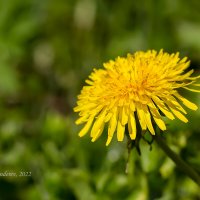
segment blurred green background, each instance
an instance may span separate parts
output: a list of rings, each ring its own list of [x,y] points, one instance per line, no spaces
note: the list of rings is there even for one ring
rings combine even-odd
[[[76,97],[84,84],[84,81],[94,68],[102,67],[102,63],[119,55],[123,56],[130,52],[141,50],[164,48],[169,53],[179,51],[182,57],[187,55],[191,60],[191,66],[200,74],[200,0],[144,0],[138,1],[98,0],[0,0],[0,159],[0,173],[9,172],[19,173],[24,172],[30,172],[31,176],[18,177],[10,176],[0,176],[0,199],[7,200],[77,200],[120,200],[124,199],[131,200],[172,200],[176,199],[187,200],[200,199],[199,188],[179,170],[175,166],[154,143],[150,152],[148,143],[141,142],[142,157],[134,149],[129,164],[131,173],[127,176],[125,172],[127,157],[126,141],[119,143],[114,139],[109,147],[105,147],[106,133],[96,143],[91,143],[88,135],[81,140],[78,136],[79,127],[73,123],[78,116],[72,112],[76,102]],[[165,135],[168,143],[186,161],[200,172],[200,156],[199,152],[200,140],[200,130],[199,126],[200,112],[188,111],[189,124],[185,124],[177,120],[169,122],[168,129]],[[198,95],[184,92],[188,98],[200,106],[200,99]]]

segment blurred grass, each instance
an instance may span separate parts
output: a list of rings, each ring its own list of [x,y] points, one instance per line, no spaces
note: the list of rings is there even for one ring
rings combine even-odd
[[[188,56],[191,60],[191,65],[199,74],[200,58],[200,0],[160,0],[124,1],[72,0],[43,1],[35,0],[24,1],[20,0],[0,0],[0,130],[0,172],[31,172],[31,177],[0,177],[0,199],[59,200],[57,199],[104,200],[115,199],[142,200],[151,199],[168,200],[179,199],[183,200],[194,199],[200,199],[199,191],[196,185],[179,171],[154,143],[151,153],[146,143],[141,143],[142,157],[138,156],[136,151],[132,152],[130,165],[131,173],[128,177],[125,173],[127,157],[126,142],[120,143],[113,141],[109,148],[105,147],[106,135],[94,143],[90,142],[89,135],[82,139],[78,138],[77,134],[80,127],[74,125],[75,116],[72,109],[76,101],[76,97],[84,83],[84,80],[94,68],[102,67],[102,63],[117,56],[140,50],[163,48],[167,51],[172,52],[180,51],[181,56]],[[199,125],[200,112],[188,111],[189,124],[184,124],[177,120],[169,123],[169,131],[165,133],[167,140],[171,147],[200,172],[199,141]],[[200,101],[198,95],[191,95],[190,98],[199,105]]]

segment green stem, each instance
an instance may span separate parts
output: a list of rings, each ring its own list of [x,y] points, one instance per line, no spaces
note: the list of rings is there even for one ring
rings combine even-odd
[[[186,174],[194,181],[200,186],[200,177],[198,173],[190,166],[183,160],[173,151],[168,147],[166,143],[163,139],[159,134],[156,134],[154,137],[154,138],[157,143],[167,155],[168,156],[173,160],[179,169],[180,169]]]

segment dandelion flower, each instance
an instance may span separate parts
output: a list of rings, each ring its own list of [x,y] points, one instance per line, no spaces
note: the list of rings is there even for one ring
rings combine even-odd
[[[101,135],[106,125],[107,127],[107,140],[106,144],[108,146],[116,132],[118,141],[123,141],[125,132],[126,125],[130,139],[135,140],[138,128],[137,122],[143,131],[147,130],[153,135],[155,135],[154,124],[156,124],[162,131],[166,130],[166,126],[162,116],[165,116],[171,120],[177,118],[186,123],[189,122],[185,116],[187,113],[183,105],[192,110],[197,110],[197,106],[182,96],[178,91],[179,87],[194,92],[200,92],[199,85],[194,83],[200,78],[200,76],[190,77],[194,70],[186,71],[190,63],[185,56],[182,60],[179,57],[179,53],[173,54],[169,54],[161,50],[157,52],[154,50],[150,50],[146,52],[140,51],[133,54],[128,54],[127,57],[119,57],[104,64],[104,69],[94,69],[86,82],[88,85],[83,87],[81,93],[78,97],[77,105],[74,109],[75,112],[79,112],[80,117],[76,122],[76,124],[85,124],[79,134],[80,138],[89,132],[93,142],[97,140]]]

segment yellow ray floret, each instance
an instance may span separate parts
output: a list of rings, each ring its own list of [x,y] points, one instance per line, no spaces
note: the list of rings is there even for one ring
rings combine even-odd
[[[155,126],[158,126],[162,131],[166,130],[166,126],[163,118],[164,116],[172,120],[177,118],[186,123],[189,121],[185,116],[187,113],[184,106],[195,111],[199,107],[181,95],[178,90],[181,88],[194,92],[200,92],[200,84],[196,82],[200,76],[191,76],[194,70],[186,71],[190,63],[185,56],[182,60],[179,57],[179,53],[173,54],[169,54],[161,50],[157,53],[154,49],[146,52],[140,51],[133,54],[128,54],[127,57],[120,57],[103,64],[104,69],[94,70],[86,81],[88,85],[83,87],[81,93],[78,97],[77,105],[74,109],[75,112],[79,112],[79,118],[75,124],[85,124],[79,134],[80,138],[89,132],[93,142],[97,140],[107,128],[107,138],[106,145],[109,145],[115,133],[118,141],[123,141],[125,134],[129,135],[131,140],[136,140],[138,129],[145,131],[149,131],[153,136],[155,133]]]

